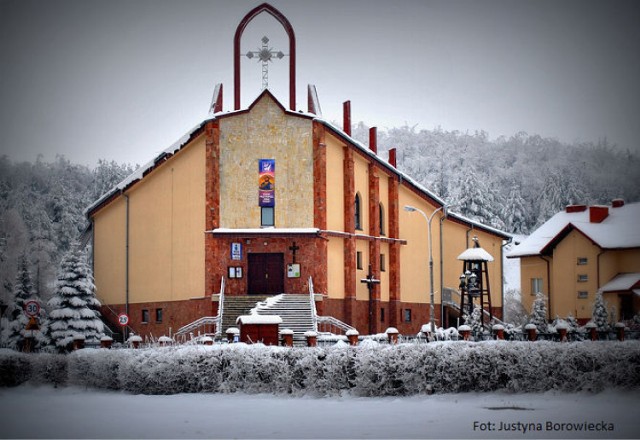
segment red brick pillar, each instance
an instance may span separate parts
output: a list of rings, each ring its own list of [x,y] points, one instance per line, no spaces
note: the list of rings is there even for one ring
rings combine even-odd
[[[462,337],[463,341],[468,341],[470,340],[471,332],[471,327],[467,325],[462,325],[458,327],[458,331]]]
[[[595,324],[593,322],[589,322],[584,326],[587,331],[589,335],[591,341],[595,341],[598,340],[597,328]]]
[[[352,235],[344,239],[344,321],[351,324],[354,323],[356,302],[356,246],[355,237]],[[355,234],[355,166],[352,148],[347,145],[343,147],[344,158],[343,163],[343,176],[344,174],[343,189],[344,225],[344,232],[351,234]]]
[[[206,153],[205,162],[205,230],[209,231],[220,227],[220,130],[219,121],[215,120],[207,123],[205,127],[205,149]],[[205,234],[205,295],[209,296],[219,289],[220,278],[223,274],[219,274],[218,264],[219,256],[217,250],[216,241],[211,234]]]
[[[401,272],[400,261],[400,256],[401,246],[400,242],[395,241],[389,245],[389,324],[394,327],[399,326],[400,294],[400,276]],[[388,234],[389,238],[398,239],[400,234],[399,229],[399,183],[396,176],[392,175],[388,179],[388,201],[389,205],[388,214]]]
[[[503,326],[499,324],[495,324],[497,325],[493,325],[492,329],[496,340],[504,340],[504,326]]]
[[[536,341],[537,337],[537,329],[535,325],[533,324],[527,324],[525,327],[525,332],[526,330],[528,340],[531,341]]]
[[[139,348],[142,341],[142,339],[140,336],[136,335],[132,335],[129,339],[128,341],[134,349],[138,349]]]
[[[556,330],[558,333],[560,342],[567,342],[568,340],[567,336],[568,328],[565,324],[561,323],[560,323],[556,326]]]
[[[325,135],[325,126],[319,122],[313,121],[313,181],[314,195],[314,223],[315,227],[321,230],[326,230],[327,226],[327,209],[326,204],[327,184],[326,177],[327,169]]]
[[[354,346],[358,345],[358,340],[359,332],[356,330],[350,330],[346,332],[346,335],[348,339],[350,345]]]
[[[284,329],[280,331],[280,334],[282,338],[282,345],[288,347],[293,347],[293,336],[294,332],[292,330],[288,329]]]
[[[625,339],[625,324],[621,322],[619,322],[615,324],[615,326],[616,336],[619,341],[624,341]]]
[[[213,345],[214,340],[210,337],[206,336],[202,338],[201,341],[204,344],[202,345],[206,345],[210,346]]]
[[[389,344],[394,345],[398,343],[398,338],[399,332],[396,328],[392,327],[388,327],[385,332],[387,335]]]
[[[316,347],[317,345],[317,339],[318,335],[317,332],[313,331],[308,331],[304,333],[305,338],[306,338],[308,348],[309,347]]]
[[[112,346],[113,340],[111,337],[107,336],[103,336],[100,341],[100,345],[102,349],[103,348],[110,349]]]
[[[76,350],[83,349],[85,344],[85,336],[83,335],[78,335],[74,337],[73,342],[73,350]]]

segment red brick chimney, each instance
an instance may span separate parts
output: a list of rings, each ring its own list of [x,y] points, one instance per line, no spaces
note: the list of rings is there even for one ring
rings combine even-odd
[[[615,208],[623,207],[625,205],[625,201],[622,199],[613,199],[612,202],[612,207]]]
[[[377,154],[377,127],[371,127],[369,131],[369,147],[372,152],[376,154]]]
[[[389,157],[388,161],[390,165],[391,165],[395,168],[397,168],[396,149],[395,147],[389,150]]]
[[[590,206],[589,211],[590,223],[600,223],[607,218],[609,213],[607,206]]]
[[[565,209],[566,213],[573,213],[582,212],[586,211],[587,207],[586,205],[567,205]]]
[[[343,130],[347,135],[351,136],[351,105],[350,101],[345,101],[343,104]]]

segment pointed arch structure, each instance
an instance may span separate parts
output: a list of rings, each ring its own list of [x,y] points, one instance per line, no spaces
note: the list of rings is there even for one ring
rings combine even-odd
[[[256,7],[246,14],[237,27],[234,38],[234,104],[235,110],[239,110],[241,105],[240,99],[241,93],[241,70],[240,61],[241,57],[240,48],[241,37],[247,25],[257,16],[264,12],[268,13],[276,19],[283,27],[289,38],[289,80],[290,110],[295,111],[296,87],[296,77],[295,73],[296,57],[296,47],[295,34],[293,28],[287,18],[279,11],[268,3],[264,3]]]

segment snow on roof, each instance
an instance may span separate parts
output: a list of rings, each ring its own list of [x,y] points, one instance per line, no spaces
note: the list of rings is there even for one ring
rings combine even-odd
[[[447,205],[445,201],[408,175],[399,170],[383,160],[369,148],[347,134],[341,129],[318,115],[304,111],[295,112],[286,109],[267,89],[246,109],[214,113],[195,126],[179,139],[160,153],[152,160],[139,168],[85,209],[84,214],[87,215],[112,196],[122,191],[135,182],[142,179],[146,173],[167,156],[173,155],[190,141],[194,133],[201,129],[208,121],[223,117],[227,117],[243,113],[251,109],[265,94],[274,99],[287,114],[305,117],[321,123],[348,141],[362,152],[401,177],[401,179],[414,187],[441,206]],[[460,214],[448,211],[447,215],[463,222],[503,237],[508,238],[510,234],[468,218]]]
[[[245,324],[282,324],[282,317],[275,315],[242,315],[237,318],[236,323]]]
[[[590,223],[590,212],[589,208],[580,212],[567,212],[563,210],[555,215],[536,230],[520,244],[513,247],[512,251],[507,254],[507,258],[513,258],[539,255],[563,233],[567,228],[574,228],[582,233],[601,248],[606,249],[616,249],[640,247],[640,230],[638,223],[640,216],[640,203],[629,203],[619,207],[608,207],[608,216],[600,223]]]
[[[473,247],[469,248],[460,254],[457,258],[458,260],[467,261],[486,261],[490,262],[495,260],[487,251],[480,247]]]
[[[609,292],[626,291],[630,290],[634,287],[640,282],[640,273],[625,273],[617,275],[603,286],[600,290],[603,292]]]

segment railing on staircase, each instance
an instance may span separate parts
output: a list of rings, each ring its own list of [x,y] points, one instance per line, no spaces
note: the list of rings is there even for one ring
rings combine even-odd
[[[123,343],[125,338],[125,329],[128,330],[128,333],[131,334],[135,333],[133,329],[128,325],[119,327],[122,329],[122,333],[113,330],[111,321],[106,321],[108,322],[104,322],[105,326],[105,330],[112,334],[108,335],[114,339],[114,336],[118,334],[122,334]],[[113,309],[109,305],[96,295],[96,299],[100,302],[102,306],[107,308],[111,314],[116,318],[117,323],[119,319],[119,314]]]
[[[313,331],[318,332],[318,318],[316,306],[315,301],[315,295],[314,290],[313,281],[311,276],[309,276],[308,287],[309,285],[309,294],[310,308],[312,316],[313,327]]]
[[[225,277],[222,277],[220,291],[218,314],[215,316],[204,316],[180,328],[175,334],[176,338],[182,337],[183,339],[189,334],[197,330],[202,330],[202,334],[208,334],[207,330],[207,326],[210,326],[211,330],[210,334],[214,334],[216,337],[221,336],[222,330],[222,319],[224,308]]]

